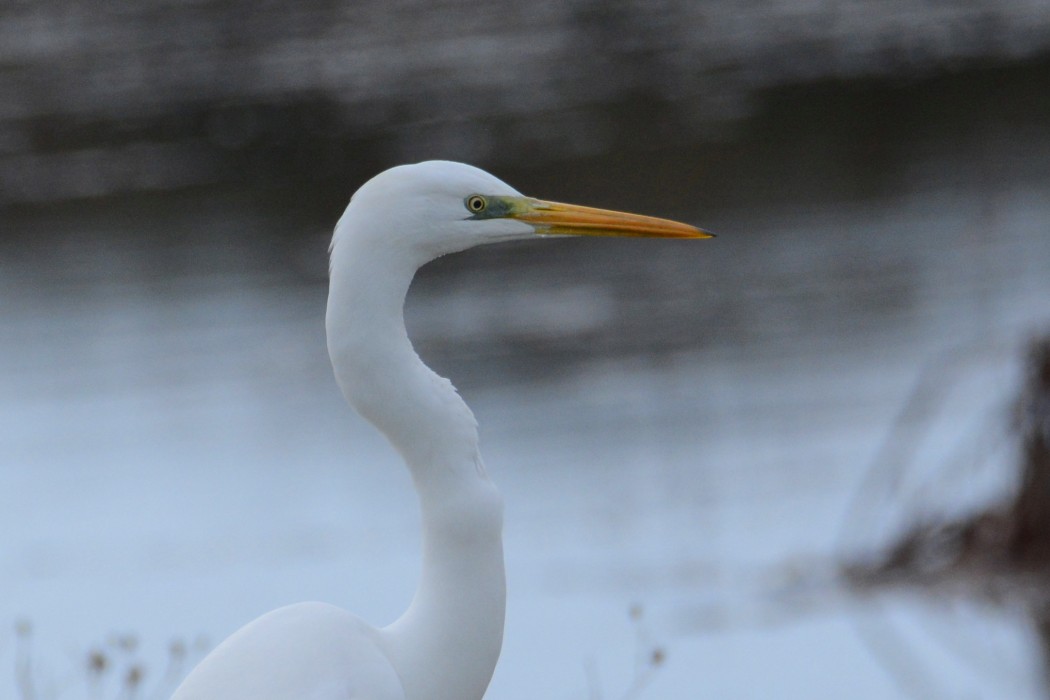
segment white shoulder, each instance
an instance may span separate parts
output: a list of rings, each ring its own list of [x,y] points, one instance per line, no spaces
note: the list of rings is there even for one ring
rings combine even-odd
[[[348,612],[325,603],[300,603],[275,610],[253,621],[233,634],[207,656],[190,674],[175,692],[171,700],[405,700],[401,681],[379,643],[376,630]]]

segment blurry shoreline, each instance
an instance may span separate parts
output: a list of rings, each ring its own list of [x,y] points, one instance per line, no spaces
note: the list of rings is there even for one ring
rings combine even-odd
[[[641,184],[655,205],[671,207],[700,191],[706,208],[745,203],[753,197],[787,203],[801,198],[855,196],[892,187],[919,149],[969,153],[974,167],[993,181],[1017,159],[999,138],[1049,151],[1046,123],[1050,123],[1050,16],[1035,2],[947,4],[925,0],[896,5],[851,1],[825,4],[766,3],[754,8],[723,2],[620,5],[541,3],[514,14],[521,37],[542,26],[544,40],[526,48],[500,38],[506,18],[497,9],[473,14],[456,47],[432,39],[434,29],[457,20],[456,7],[416,7],[397,23],[381,22],[390,8],[369,2],[342,6],[255,7],[233,2],[182,6],[146,3],[126,11],[84,15],[65,3],[7,5],[0,13],[0,217],[23,208],[163,192],[227,190],[256,204],[327,213],[338,209],[365,178],[396,163],[446,157],[474,163],[520,183],[550,182],[549,172],[571,167],[603,172],[654,158],[674,167],[638,174],[621,188],[628,194]],[[1028,157],[1025,167],[1046,178],[1048,158]],[[578,43],[606,47],[602,53],[575,53]],[[590,192],[580,183],[580,194],[620,197],[615,189]],[[581,181],[608,187],[602,178],[580,177]]]

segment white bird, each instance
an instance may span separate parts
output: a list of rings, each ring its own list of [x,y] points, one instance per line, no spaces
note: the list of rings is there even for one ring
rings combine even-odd
[[[502,545],[502,499],[481,463],[475,417],[450,382],[434,373],[420,360],[409,341],[403,319],[403,302],[417,269],[435,258],[480,244],[555,235],[574,235],[705,238],[711,235],[689,225],[660,219],[527,198],[489,173],[461,163],[432,161],[392,168],[372,178],[355,193],[335,229],[330,251],[330,284],[326,320],[328,348],[338,383],[347,401],[387,437],[408,466],[421,505],[423,564],[417,591],[407,611],[388,627],[374,628],[348,612],[324,603],[300,603],[272,611],[241,628],[201,661],[174,693],[173,700],[479,700],[488,686],[502,646],[506,592]]]

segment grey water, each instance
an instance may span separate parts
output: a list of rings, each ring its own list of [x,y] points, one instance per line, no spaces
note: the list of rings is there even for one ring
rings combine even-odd
[[[713,229],[720,238],[696,242],[564,240],[493,247],[437,261],[422,272],[409,297],[408,326],[423,357],[457,384],[479,418],[487,465],[505,495],[509,606],[505,648],[489,698],[621,698],[640,677],[643,697],[1041,697],[1040,649],[1023,611],[966,599],[931,601],[896,593],[872,602],[847,596],[828,573],[851,548],[875,547],[922,513],[978,506],[1008,490],[1013,466],[1008,448],[978,462],[964,479],[938,473],[950,456],[987,434],[1005,436],[1021,350],[1029,337],[1050,330],[1050,140],[1026,135],[980,146],[988,161],[934,139],[919,142],[890,180],[843,192],[832,173],[805,172],[812,158],[733,163],[735,194],[722,199],[713,175],[686,153],[654,152],[641,169],[613,159],[566,163],[552,176],[517,170],[529,194],[678,217]],[[338,210],[306,216],[217,188],[7,210],[0,259],[0,624],[32,623],[34,675],[42,697],[96,697],[81,667],[82,652],[118,633],[140,638],[148,687],[163,686],[164,648],[172,638],[214,643],[247,621],[279,605],[315,598],[344,606],[381,625],[407,605],[417,573],[418,524],[408,479],[392,450],[342,402],[331,376],[324,345],[325,247]],[[922,487],[888,499],[859,523],[853,512],[873,457],[922,373],[956,355],[966,350],[947,400],[931,408],[928,445],[908,473]],[[14,666],[25,642],[4,631],[0,652]],[[667,658],[653,669],[645,661],[657,646]],[[0,697],[22,697],[13,681]]]

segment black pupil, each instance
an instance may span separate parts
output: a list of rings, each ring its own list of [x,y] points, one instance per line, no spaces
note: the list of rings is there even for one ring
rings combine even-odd
[[[471,199],[471,208],[476,211],[480,211],[483,207],[483,202],[480,198],[476,197]]]

